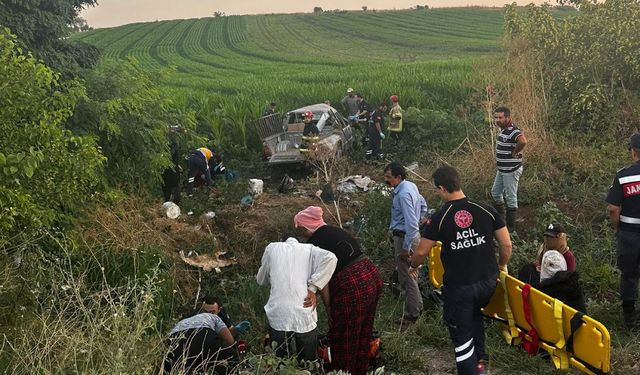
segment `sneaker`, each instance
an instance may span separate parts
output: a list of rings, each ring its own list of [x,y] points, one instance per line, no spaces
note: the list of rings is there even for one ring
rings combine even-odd
[[[484,360],[479,360],[477,367],[477,374],[480,375],[487,375],[489,374],[488,369],[488,367]]]

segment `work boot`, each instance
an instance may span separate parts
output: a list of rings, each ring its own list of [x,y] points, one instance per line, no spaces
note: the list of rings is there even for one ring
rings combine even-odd
[[[516,218],[517,208],[507,208],[506,213],[506,224],[509,231],[510,232],[515,232],[515,228]]]
[[[640,312],[635,310],[635,301],[623,301],[622,304],[624,323],[627,329],[633,329],[638,328],[638,324],[640,321]]]
[[[502,218],[504,220],[506,215],[505,214],[505,205],[504,203],[500,203],[494,202],[493,205],[494,207],[498,213]]]

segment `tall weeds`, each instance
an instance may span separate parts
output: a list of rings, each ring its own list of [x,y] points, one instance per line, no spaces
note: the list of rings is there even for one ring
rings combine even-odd
[[[54,257],[33,253],[24,259],[35,272],[19,281],[24,287],[25,298],[16,302],[19,306],[15,329],[3,331],[0,349],[0,363],[7,374],[43,374],[80,373],[85,374],[152,373],[164,352],[162,336],[158,329],[158,315],[157,302],[161,292],[161,271],[159,263],[142,278],[128,278],[117,286],[108,281],[104,271],[113,265],[92,260],[93,266],[79,268],[73,258],[73,244],[50,238],[57,246]],[[99,283],[91,281],[96,266],[102,272]],[[15,264],[4,264],[3,271],[6,275]],[[19,273],[12,273],[17,278]],[[29,299],[33,303],[25,303]]]

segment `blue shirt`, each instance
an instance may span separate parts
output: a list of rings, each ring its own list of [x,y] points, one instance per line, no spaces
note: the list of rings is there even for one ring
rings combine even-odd
[[[427,208],[426,200],[421,196],[416,185],[409,181],[403,180],[400,184],[395,187],[393,194],[393,201],[391,211],[391,217],[390,230],[397,230],[405,232],[403,245],[403,249],[407,251],[412,250],[412,243],[415,238],[419,237],[419,224],[421,217],[425,215]]]

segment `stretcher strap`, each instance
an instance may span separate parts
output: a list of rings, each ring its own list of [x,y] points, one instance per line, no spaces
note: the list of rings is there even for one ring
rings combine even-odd
[[[563,322],[563,302],[555,298],[554,303],[554,309],[553,313],[556,324],[559,339],[555,346],[559,349],[564,349],[566,344],[564,335]]]
[[[523,287],[522,292],[523,307],[525,319],[528,324],[529,324],[530,328],[525,337],[524,331],[519,334],[523,341],[523,346],[525,350],[528,354],[533,355],[537,354],[539,347],[539,339],[537,331],[534,326],[531,319],[531,312],[529,300],[529,297],[531,289],[531,285],[526,283]],[[529,340],[525,339],[527,335],[531,339]]]
[[[504,292],[504,303],[508,326],[508,330],[503,330],[503,334],[508,344],[512,345],[517,344],[513,341],[516,339],[519,339],[519,332],[518,332],[510,305],[507,291],[506,280],[507,273],[500,271],[500,282],[503,288]]]
[[[563,327],[563,317],[562,313],[563,309],[563,303],[555,298],[553,308],[553,313],[557,328],[559,340],[555,344],[552,350],[548,350],[555,367],[558,369],[564,370],[568,369],[570,364],[569,357],[568,353],[564,350],[565,346],[565,341]]]
[[[572,317],[570,322],[570,326],[571,332],[569,336],[566,340],[566,351],[573,353],[573,345],[574,335],[577,330],[582,327],[583,323],[582,319],[585,314],[579,311],[577,311]]]

